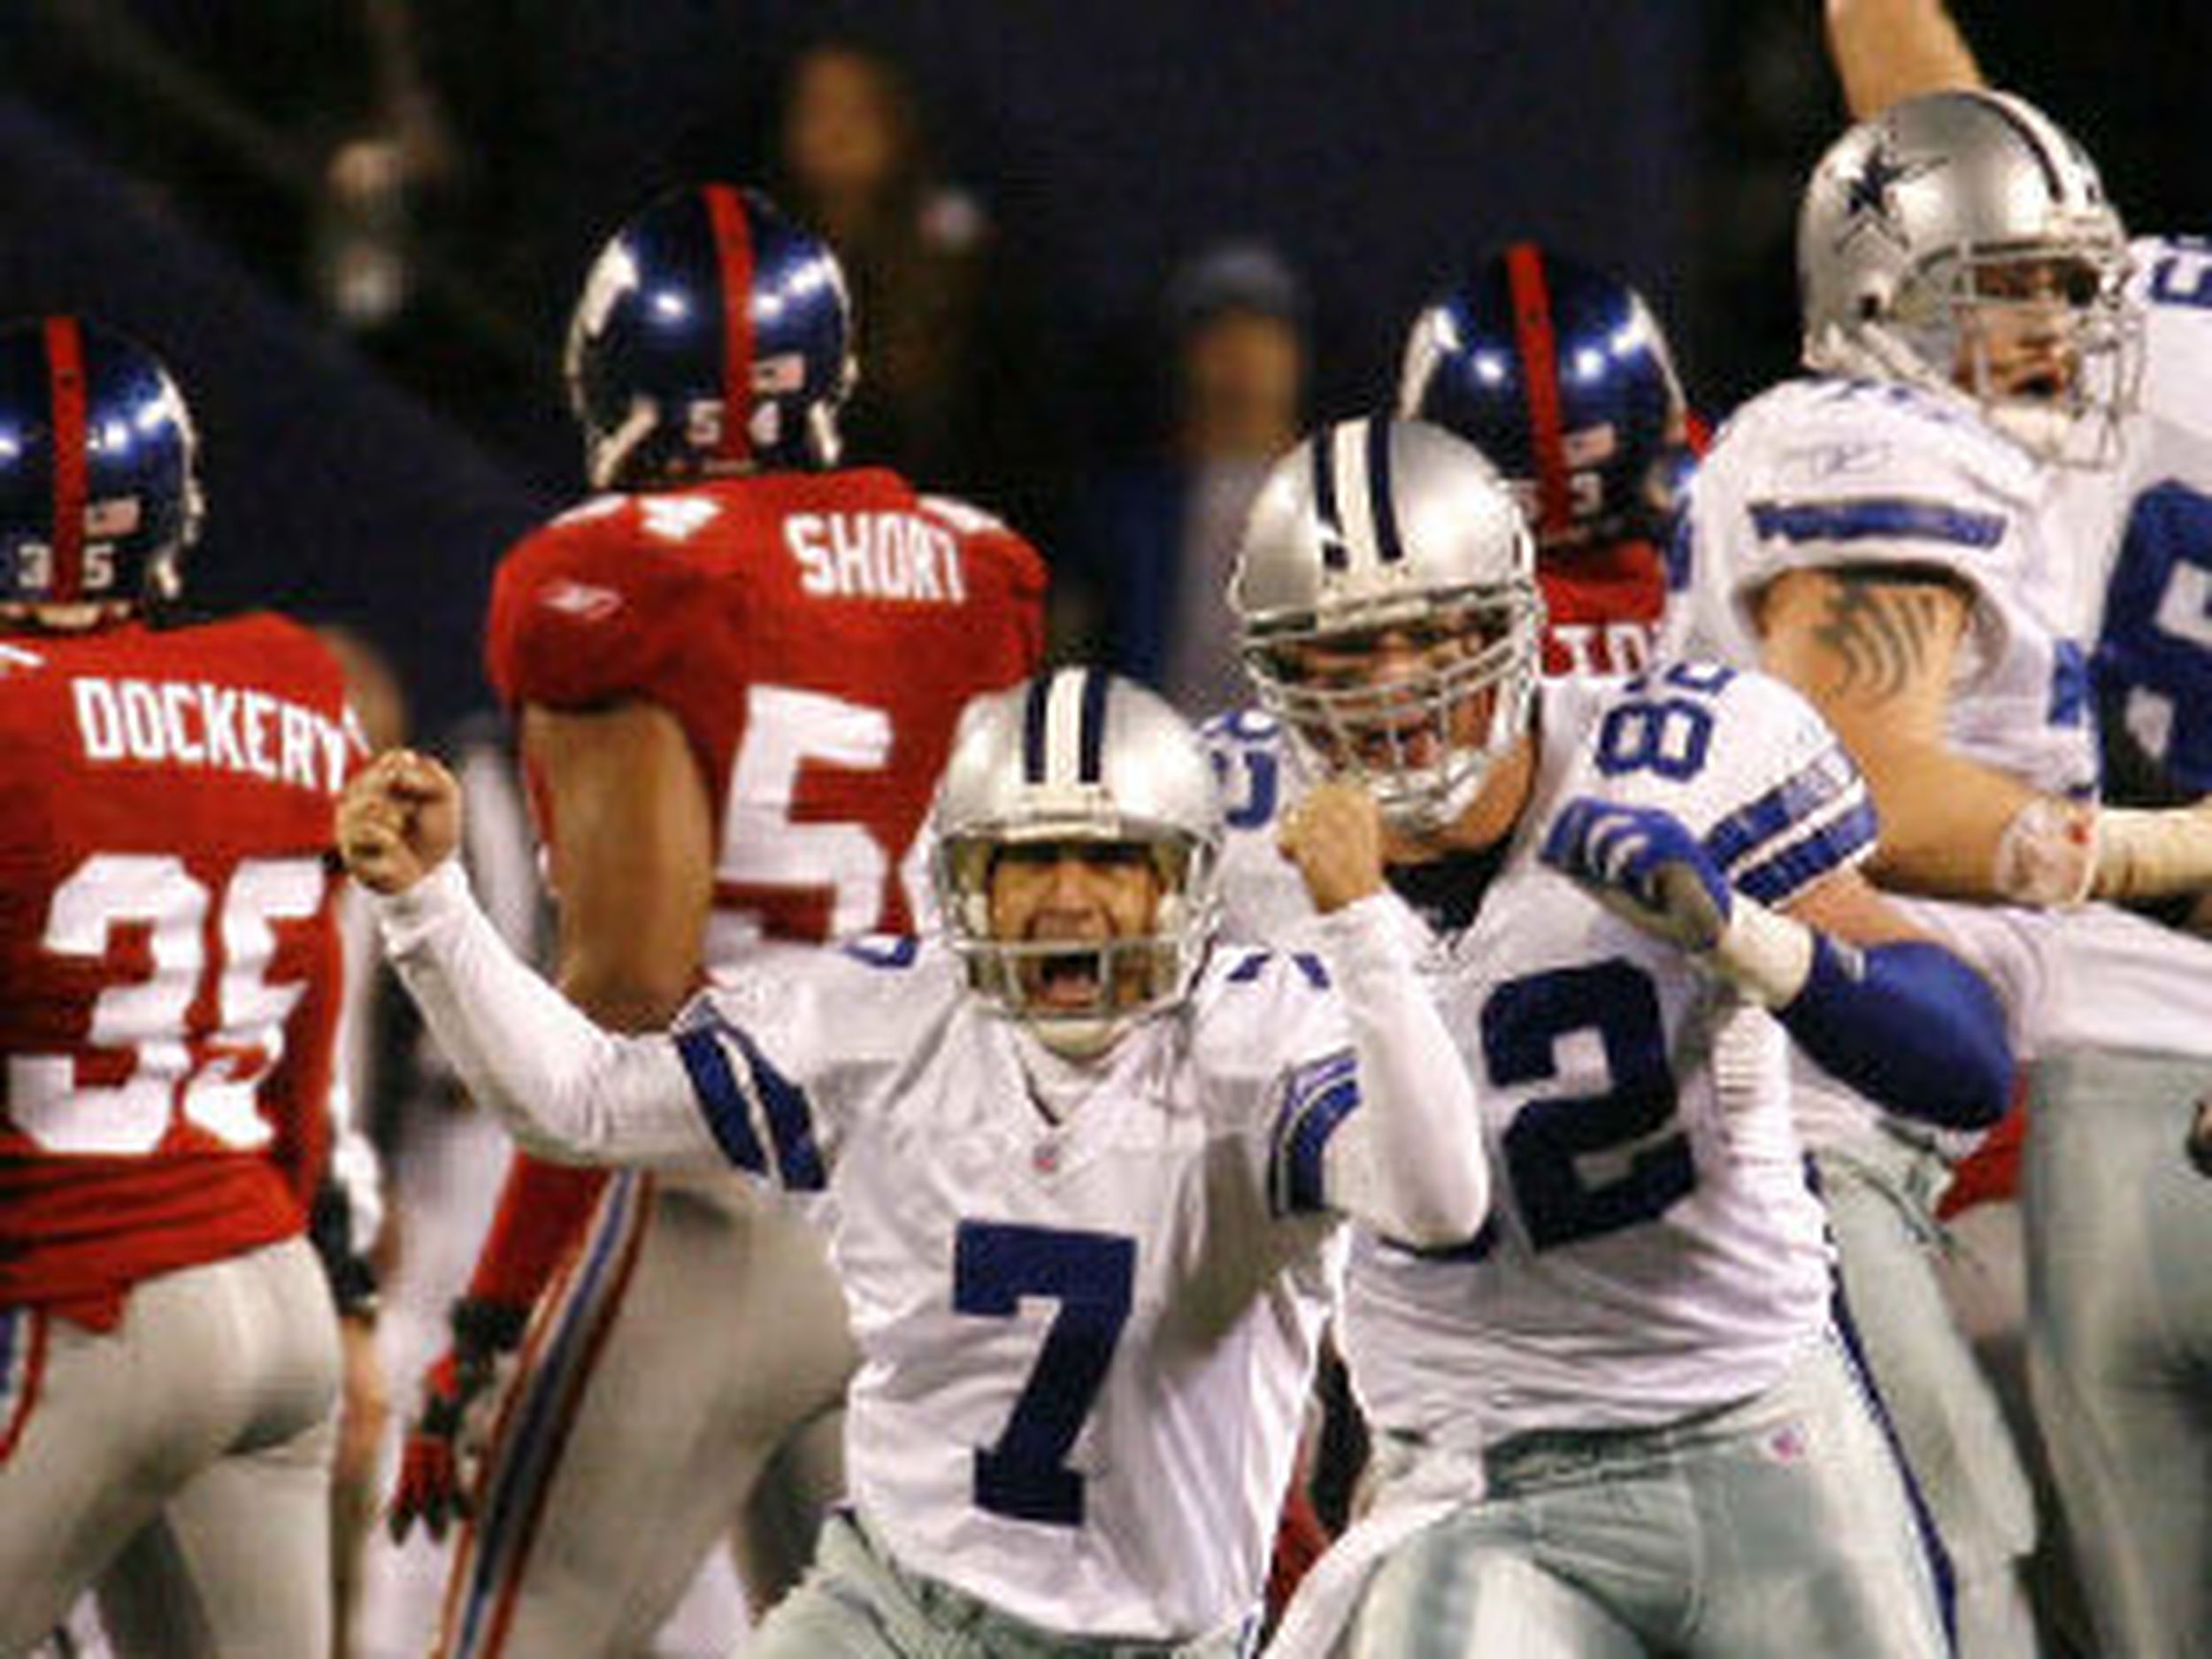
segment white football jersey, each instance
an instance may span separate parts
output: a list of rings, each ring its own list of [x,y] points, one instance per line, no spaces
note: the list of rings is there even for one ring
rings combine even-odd
[[[1974,617],[1951,690],[1947,736],[1957,752],[2052,794],[2093,796],[2099,778],[2094,711],[2082,644],[2097,639],[2109,577],[2115,621],[2129,608],[2162,611],[2177,630],[2212,632],[2200,610],[2212,593],[2212,556],[2175,590],[2170,559],[2113,572],[2129,480],[2147,457],[2203,455],[2212,487],[2212,427],[2200,439],[2172,422],[2137,423],[2128,465],[2100,472],[2045,465],[1982,421],[1968,403],[1888,383],[1804,379],[1782,384],[1746,405],[1723,428],[1693,481],[1665,635],[1668,646],[1748,666],[1761,658],[1747,606],[1762,585],[1784,570],[1881,561],[1944,566],[1972,585]],[[2212,948],[2128,914],[2021,912],[1915,899],[1906,911],[1985,972],[2006,997],[2015,1045],[2024,1060],[2071,1047],[2141,1048],[2190,1054],[2212,1051]],[[1863,1127],[1876,1110],[1802,1060],[1796,1066],[1801,1125],[1816,1144]],[[2163,536],[2185,507],[2160,495],[2151,524]],[[2172,326],[2152,329],[2152,353],[2180,336]],[[2168,980],[2164,999],[2142,995],[2139,980]],[[2146,600],[2138,590],[2147,580],[2162,597]]]
[[[2100,683],[2112,693],[2127,731],[2137,745],[2185,784],[2212,793],[2212,243],[2200,239],[2142,239],[2133,244],[2135,295],[2145,307],[2146,354],[2141,400],[2126,479],[2130,509],[2112,575],[2096,664]]]
[[[1221,1627],[1256,1605],[1340,1251],[1319,1207],[1323,1152],[1357,1099],[1347,1029],[1315,966],[1253,949],[1217,953],[1186,1011],[1140,1025],[1092,1069],[1058,1061],[964,990],[959,967],[945,952],[902,940],[862,941],[838,954],[781,949],[716,982],[680,1023],[679,1050],[716,1139],[733,1162],[794,1192],[828,1199],[832,1248],[863,1358],[847,1404],[847,1472],[854,1502],[900,1563],[1046,1628],[1159,1640]],[[1041,1065],[1076,1102],[1056,1124],[1036,1104],[1029,1074]]]
[[[2142,410],[2154,419],[2181,424],[2212,438],[2212,239],[2192,237],[2146,237],[2131,243],[2131,292],[2145,309],[2145,358],[2141,392]]]
[[[1782,1029],[1681,954],[1618,918],[1537,857],[1557,810],[1583,795],[1664,808],[1701,836],[1739,888],[1780,905],[1871,848],[1874,829],[1862,780],[1825,726],[1794,693],[1765,677],[1687,663],[1629,681],[1547,681],[1540,694],[1540,760],[1531,801],[1470,924],[1454,933],[1426,929],[1423,968],[1475,1077],[1497,1187],[1490,1223],[1463,1248],[1425,1255],[1356,1227],[1341,1336],[1364,1408],[1379,1427],[1466,1446],[1526,1431],[1655,1425],[1755,1394],[1777,1379],[1825,1323],[1831,1287],[1824,1225],[1792,1121]],[[1225,868],[1232,931],[1288,938],[1297,912],[1249,785],[1284,766],[1265,718],[1245,714],[1210,726],[1236,821]]]
[[[2054,794],[2087,799],[2095,792],[2099,771],[2085,657],[2099,618],[2106,555],[2118,517],[2111,476],[2046,465],[1984,423],[1970,403],[1893,383],[1807,378],[1784,383],[1747,403],[1724,424],[1691,482],[1662,653],[1755,665],[1761,654],[1749,609],[1764,585],[1788,570],[1879,564],[1942,567],[1973,590],[1972,621],[1955,668],[1947,738],[1956,751]]]

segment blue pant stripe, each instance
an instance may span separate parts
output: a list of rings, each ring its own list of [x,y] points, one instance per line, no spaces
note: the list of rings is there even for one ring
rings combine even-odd
[[[502,1445],[475,1532],[475,1553],[456,1653],[457,1658],[474,1652],[511,1566],[509,1561],[556,1470],[555,1461],[537,1455],[560,1424],[560,1403],[581,1380],[573,1375],[576,1354],[602,1303],[602,1290],[637,1208],[644,1176],[634,1171],[621,1172],[608,1189],[598,1218],[585,1244],[586,1255],[541,1356],[525,1379],[513,1434]]]

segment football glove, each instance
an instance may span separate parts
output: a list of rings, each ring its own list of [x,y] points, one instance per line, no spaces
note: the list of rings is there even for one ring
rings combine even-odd
[[[386,1520],[394,1543],[402,1542],[419,1519],[433,1540],[442,1542],[449,1525],[470,1515],[477,1465],[489,1440],[489,1415],[527,1321],[526,1309],[465,1296],[455,1302],[449,1316],[453,1345],[423,1373],[421,1407],[406,1436]]]
[[[1542,861],[1578,881],[1608,909],[1646,933],[1695,954],[1711,951],[1727,931],[1734,898],[1724,874],[1697,839],[1673,816],[1659,809],[1617,804],[1586,796],[1571,800],[1555,816],[1540,853]]]

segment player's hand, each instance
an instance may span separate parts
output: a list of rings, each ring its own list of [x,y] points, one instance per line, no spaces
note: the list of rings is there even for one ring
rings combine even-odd
[[[503,1377],[503,1362],[518,1345],[526,1313],[503,1304],[464,1298],[451,1310],[454,1346],[426,1369],[422,1380],[422,1405],[406,1436],[386,1521],[394,1543],[403,1542],[413,1524],[419,1519],[433,1540],[442,1542],[449,1525],[472,1515],[477,1465],[489,1440],[488,1417]]]
[[[1325,915],[1379,891],[1383,885],[1381,817],[1376,803],[1363,787],[1340,781],[1318,785],[1286,815],[1277,837],[1280,852],[1298,866],[1314,906]]]
[[[365,887],[388,896],[407,890],[453,852],[460,837],[459,787],[449,772],[437,761],[411,750],[395,749],[377,757],[348,785],[336,810],[334,838],[350,874]]]
[[[1674,816],[1655,808],[1621,805],[1586,796],[1569,802],[1555,818],[1540,854],[1542,861],[1574,879],[1609,909],[1648,933],[1694,953],[1709,950],[1719,941],[1730,918],[1733,896],[1724,876],[1698,840]]]

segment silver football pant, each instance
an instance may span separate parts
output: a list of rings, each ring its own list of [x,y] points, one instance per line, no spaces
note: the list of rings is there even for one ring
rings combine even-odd
[[[2033,1071],[2023,1201],[2029,1252],[2029,1363],[2034,1403],[2066,1514],[2085,1593],[2105,1652],[2131,1659],[2204,1659],[2212,1655],[2212,1183],[2189,1166],[2181,1148],[2193,1102],[2212,1090],[2212,1064],[2142,1054],[2082,1051],[2043,1060]]]
[[[161,1275],[134,1287],[117,1328],[102,1333],[26,1310],[0,1310],[12,1360],[40,1367],[0,1471],[0,1654],[12,1659],[42,1639],[88,1584],[96,1587],[111,1647],[134,1659],[322,1659],[330,1645],[329,1475],[340,1364],[337,1325],[320,1267],[305,1242],[297,1238],[219,1262]]]
[[[1483,1457],[1489,1494],[1417,1532],[1380,1565],[1367,1588],[1346,1652],[1354,1659],[1803,1659],[1806,1655],[1850,1655],[1855,1659],[1943,1659],[1948,1653],[1932,1566],[1909,1505],[1901,1476],[1854,1362],[1832,1333],[1818,1341],[1782,1380],[1754,1398],[1657,1429],[1520,1435]]]
[[[1947,1300],[1937,1268],[1951,1246],[1933,1209],[1949,1179],[1949,1165],[1938,1153],[1875,1128],[1815,1152],[1839,1253],[1846,1296],[1864,1356],[1954,1570],[1960,1659],[2032,1659],[2040,1650],[2022,1568],[2038,1539],[2033,1494],[1992,1382],[1983,1371]]]

